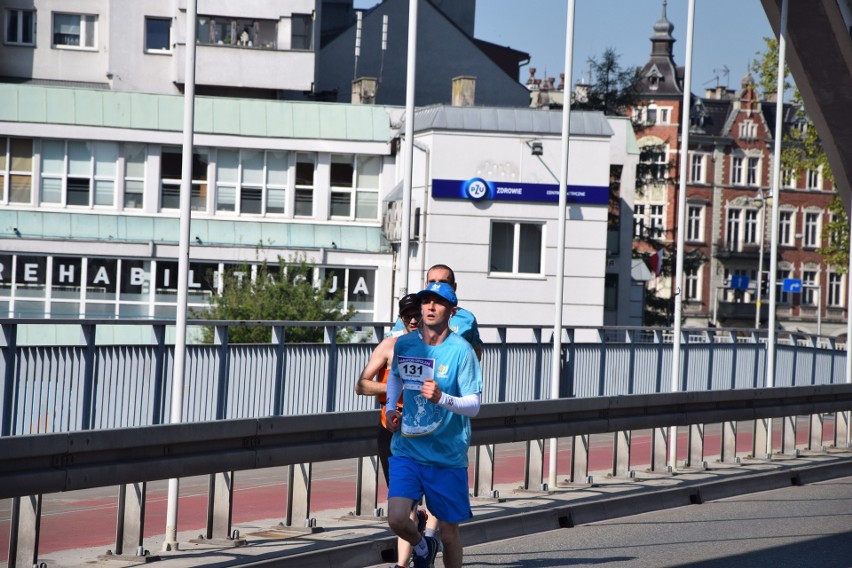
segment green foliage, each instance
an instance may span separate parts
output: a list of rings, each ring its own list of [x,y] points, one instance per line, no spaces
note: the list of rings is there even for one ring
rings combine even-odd
[[[599,58],[593,57],[588,60],[594,79],[588,90],[586,100],[575,100],[572,104],[572,108],[579,110],[593,110],[602,111],[607,115],[626,116],[628,109],[636,104],[636,85],[638,78],[638,68],[634,67],[622,68],[619,63],[620,56],[613,48],[607,48]]]
[[[800,173],[810,170],[816,171],[821,169],[823,177],[826,181],[833,183],[833,177],[827,156],[822,148],[820,139],[812,122],[808,119],[804,119],[791,129],[783,138],[781,164],[784,170]]]
[[[809,170],[814,171],[822,170],[823,180],[833,183],[833,175],[827,158],[813,123],[808,117],[799,93],[793,84],[793,102],[797,107],[797,123],[785,134],[782,142],[781,169],[798,175]],[[833,219],[824,227],[822,239],[826,246],[816,249],[823,257],[826,263],[834,267],[837,271],[845,273],[848,269],[849,251],[849,218],[839,198],[836,194],[829,208]],[[756,54],[760,57],[752,65],[752,70],[758,77],[758,85],[766,94],[775,94],[777,86],[778,41],[773,38],[764,38],[766,50]],[[789,70],[785,67],[785,89],[791,87],[787,80]]]
[[[778,45],[777,38],[764,37],[763,40],[766,46],[765,50],[756,52],[757,59],[752,62],[751,67],[751,73],[757,77],[756,84],[764,96],[774,95],[777,90]],[[787,80],[790,75],[789,70],[785,63],[784,74],[784,87],[785,91],[791,88],[791,83]]]
[[[826,263],[831,266],[839,273],[846,273],[849,265],[849,243],[850,219],[839,196],[835,195],[829,209],[831,220],[824,226],[822,237],[825,246],[817,249],[818,253],[822,255]]]
[[[798,89],[787,80],[790,75],[789,70],[785,65],[784,76],[784,90],[793,88],[792,102],[797,106],[797,122],[784,136],[782,143],[782,153],[781,164],[783,169],[801,174],[806,171],[822,169],[823,178],[831,182],[833,178],[826,154],[823,150],[813,122],[808,118]],[[765,51],[755,53],[759,58],[752,63],[751,71],[757,78],[756,83],[765,96],[775,95],[777,90],[778,41],[774,38],[763,38],[766,45]]]
[[[665,161],[660,159],[665,157],[666,148],[666,144],[646,144],[640,148],[639,162],[637,163],[636,170],[635,189],[638,196],[642,196],[647,188],[662,185],[674,184],[676,181],[672,174],[676,171],[674,160]]]
[[[674,311],[674,297],[664,298],[658,296],[656,288],[646,286],[644,292],[644,302],[643,325],[648,326],[655,326],[664,327],[673,325]],[[640,252],[634,249],[633,257],[641,259],[648,265],[648,259],[654,252],[661,249],[665,250],[660,277],[674,277],[676,269],[676,248],[675,243],[665,243],[658,239],[663,235],[652,235],[649,229],[646,234],[638,236],[635,240],[643,242],[651,247],[651,252]],[[683,270],[685,275],[696,271],[707,261],[704,255],[698,248],[685,251]]]
[[[193,316],[203,319],[249,321],[255,320],[270,321],[348,321],[354,314],[354,310],[342,311],[342,291],[330,294],[331,281],[314,283],[314,267],[300,258],[288,262],[279,257],[277,266],[271,266],[265,261],[259,266],[254,280],[250,279],[251,267],[247,266],[224,273],[223,292],[213,296],[208,309],[193,312]],[[271,328],[267,326],[229,326],[229,343],[268,343],[271,338]],[[318,327],[287,327],[286,334],[288,343],[323,342],[323,329]],[[215,329],[208,327],[203,330],[203,341],[212,343]],[[349,331],[341,331],[338,335],[339,342],[348,340]]]

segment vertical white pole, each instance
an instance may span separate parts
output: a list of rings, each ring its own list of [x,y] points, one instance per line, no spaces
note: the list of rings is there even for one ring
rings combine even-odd
[[[562,150],[559,186],[558,217],[555,284],[555,314],[553,332],[553,346],[551,376],[551,399],[559,399],[563,313],[565,236],[569,145],[570,121],[570,85],[572,73],[575,0],[568,0],[566,24],[566,44],[564,70],[568,82],[566,86],[562,114],[562,133],[561,138]],[[549,468],[548,483],[551,488],[556,488],[558,448],[558,439],[552,438],[549,443]]]
[[[760,228],[759,239],[759,248],[758,271],[756,280],[755,299],[755,329],[760,329],[761,296],[763,261],[765,242],[766,220],[766,212],[767,210],[765,197],[760,194],[758,189],[761,200],[761,205],[759,213],[759,224]]]
[[[362,20],[362,11],[358,10],[360,11],[356,11],[356,33],[355,44],[354,61],[353,80],[358,78],[357,74],[358,64],[361,48]]]
[[[409,12],[408,33],[406,94],[404,140],[404,150],[403,155],[404,163],[402,227],[399,268],[399,298],[408,293],[411,214],[411,200],[413,169],[413,148],[415,101],[416,51],[417,34],[418,0],[409,0]],[[423,247],[417,253],[424,254]]]
[[[196,34],[197,0],[188,0],[186,13],[185,74],[183,137],[182,154],[182,171],[180,201],[179,265],[176,323],[176,338],[171,396],[171,412],[170,423],[175,424],[182,422],[186,343],[187,302],[189,262],[189,242],[190,238],[194,116]],[[177,529],[179,479],[169,479],[168,486],[166,532],[163,551],[178,550]]]
[[[852,384],[852,317],[850,317],[850,309],[852,309],[852,224],[850,224],[849,253],[848,261],[849,265],[846,278],[847,295],[846,310],[847,325],[846,342],[846,356],[845,375],[847,384]],[[843,413],[846,425],[846,437],[845,442],[848,449],[852,443],[852,429],[849,428],[850,412],[847,411]],[[836,416],[835,421],[841,420],[840,416]],[[837,439],[836,444],[842,442]]]
[[[781,147],[783,132],[784,74],[785,69],[786,31],[788,7],[788,0],[782,0],[778,47],[778,58],[776,99],[776,122],[774,136],[774,141],[772,183],[773,189],[770,258],[768,331],[767,335],[766,388],[774,387],[776,340],[777,267],[779,208],[780,196]],[[767,421],[767,442],[766,455],[771,456],[773,447],[772,436],[772,421],[770,417]]]
[[[672,359],[671,378],[671,392],[678,392],[681,374],[680,364],[682,304],[683,266],[684,261],[686,202],[686,188],[688,168],[688,152],[691,100],[691,87],[695,0],[690,0],[688,6],[687,33],[682,105],[682,112],[680,134],[679,185],[677,207],[677,242],[675,279],[673,283],[674,309]],[[677,426],[671,426],[669,432],[669,465],[672,470],[676,469],[677,443]]]

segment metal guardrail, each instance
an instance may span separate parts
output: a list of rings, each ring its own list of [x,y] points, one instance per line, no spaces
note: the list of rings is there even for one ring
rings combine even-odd
[[[373,456],[376,451],[376,411],[328,414],[186,424],[164,425],[135,428],[0,438],[0,498],[15,497],[215,473]],[[847,411],[852,408],[852,385],[699,392],[486,404],[472,421],[473,445],[484,445],[645,429]]]
[[[88,320],[73,323],[50,320],[0,320],[0,434],[4,436],[165,424],[171,402],[174,348],[166,339],[171,322],[144,320]],[[251,345],[188,345],[183,398],[183,422],[193,422],[375,409],[375,399],[355,395],[353,385],[371,355],[372,343],[337,344],[333,339],[341,322],[247,322],[270,328],[271,343]],[[667,392],[670,388],[672,331],[664,328],[565,328],[563,336],[560,396],[578,398]],[[484,403],[513,402],[548,398],[551,390],[551,332],[543,327],[482,325],[487,340],[483,352]],[[765,337],[754,330],[693,329],[684,331],[681,360],[684,370],[680,391],[693,391],[759,388],[765,384]],[[775,386],[795,386],[845,383],[845,353],[831,338],[778,334]],[[26,325],[38,337],[66,325],[75,327],[80,340],[74,344],[49,345],[18,343],[19,329]],[[145,330],[152,339],[147,343],[106,343],[98,341],[99,330],[129,327]],[[287,328],[306,325],[323,326],[330,341],[322,344],[287,344]],[[227,337],[227,326],[246,323],[192,321],[191,325],[215,325],[218,337]],[[373,328],[379,336],[387,325],[382,322],[360,323],[363,329]]]

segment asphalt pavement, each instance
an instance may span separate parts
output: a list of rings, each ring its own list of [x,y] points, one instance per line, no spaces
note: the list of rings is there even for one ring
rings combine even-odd
[[[807,489],[828,479],[852,476],[852,452],[834,450],[824,453],[774,457],[770,460],[743,460],[741,464],[708,463],[708,469],[679,469],[672,474],[637,471],[634,478],[593,477],[594,484],[571,485],[562,480],[551,491],[523,491],[515,484],[498,485],[498,498],[472,499],[474,519],[462,525],[462,537],[466,545],[466,566],[619,566],[717,566],[690,562],[715,561],[695,555],[701,550],[743,558],[746,563],[750,554],[756,557],[774,542],[780,547],[806,546],[783,538],[812,534],[834,547],[837,536],[849,532],[852,491],[852,481],[819,484],[827,488],[842,487],[848,492],[843,495],[827,493],[802,497],[809,504],[802,514],[774,512],[778,527],[765,528],[773,513],[760,513],[757,508],[738,525],[718,524],[732,514],[726,499],[747,494],[743,506],[746,513],[755,492],[783,488]],[[276,518],[234,524],[247,544],[236,548],[221,542],[199,542],[197,532],[179,532],[180,551],[161,553],[162,536],[145,540],[146,557],[109,557],[102,546],[44,553],[39,560],[49,568],[65,568],[98,565],[122,567],[158,560],[155,565],[163,568],[216,567],[239,567],[359,568],[392,565],[395,540],[383,518],[353,516],[348,509],[333,509],[317,512],[316,529],[295,529],[281,526]],[[835,518],[838,532],[805,528],[805,523],[820,517]],[[780,566],[851,566],[847,564],[776,564]],[[747,535],[747,528],[763,532],[737,540],[737,533]],[[729,564],[725,566],[756,566],[768,564]],[[618,531],[608,536],[606,530]]]
[[[765,568],[849,568],[852,564],[852,476],[800,486],[793,486],[735,497],[561,529],[469,547],[465,555],[465,566],[469,568],[536,568],[559,567],[582,568],[729,568],[734,567]]]

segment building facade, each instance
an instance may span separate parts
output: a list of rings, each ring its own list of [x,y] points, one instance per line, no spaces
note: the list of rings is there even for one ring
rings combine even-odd
[[[4,244],[0,257],[0,318],[174,318],[176,313],[183,114],[183,87],[185,3],[127,3],[90,0],[17,2],[4,9],[5,24],[0,76],[0,229]],[[241,5],[239,18],[225,2],[199,1],[197,78],[191,191],[190,310],[202,310],[221,285],[225,270],[254,272],[259,263],[302,258],[316,266],[316,278],[330,278],[360,322],[392,319],[398,287],[398,198],[402,182],[404,108],[397,106],[276,100],[314,76],[297,64],[289,77],[233,76],[250,57],[281,57],[270,69],[316,52],[292,45],[298,14],[322,15],[313,2],[287,3],[287,13],[276,20],[267,1]],[[409,286],[418,287],[429,264],[446,263],[458,269],[461,297],[484,322],[552,326],[553,312],[561,113],[544,114],[525,108],[435,106],[417,110],[414,157],[414,211]],[[637,323],[628,246],[630,227],[619,220],[632,205],[633,177],[639,152],[626,120],[609,121],[598,113],[580,113],[573,118],[569,187],[565,323],[593,326]],[[458,197],[446,188],[477,177],[488,187],[503,183],[505,190],[482,201]],[[458,105],[474,103],[477,78],[460,80]],[[264,33],[274,29],[276,40],[267,44]],[[540,193],[528,200],[517,192]]]
[[[779,199],[776,313],[778,324],[786,330],[845,336],[847,275],[826,264],[817,249],[827,244],[823,229],[831,220],[829,208],[836,191],[821,171],[782,172],[780,196],[772,196],[772,179],[776,102],[761,97],[750,74],[744,77],[738,90],[723,88],[707,89],[704,97],[690,96],[688,156],[680,156],[679,136],[682,131],[683,70],[676,65],[672,55],[673,27],[664,14],[654,26],[651,57],[640,72],[637,105],[633,112],[639,146],[651,149],[642,158],[668,172],[668,181],[647,186],[637,198],[633,219],[637,238],[649,236],[662,242],[673,252],[677,237],[677,202],[681,161],[687,160],[685,251],[695,251],[704,261],[684,274],[683,303],[686,326],[763,327],[767,322],[771,237],[771,200]],[[660,296],[672,297],[672,277],[660,277],[651,282]],[[784,105],[784,133],[799,125],[795,107]],[[799,281],[803,290],[799,293],[789,292],[784,280]]]
[[[186,0],[124,2],[119,0],[10,0],[4,3],[5,38],[0,47],[0,76],[10,80],[105,89],[114,91],[171,94],[182,92],[186,65]],[[318,42],[314,41],[315,16],[320,7],[315,0],[296,0],[283,3],[264,0],[250,0],[237,4],[219,0],[201,0],[198,5],[196,24],[196,90],[198,94],[267,98],[281,98],[283,93],[311,91],[315,82]]]

